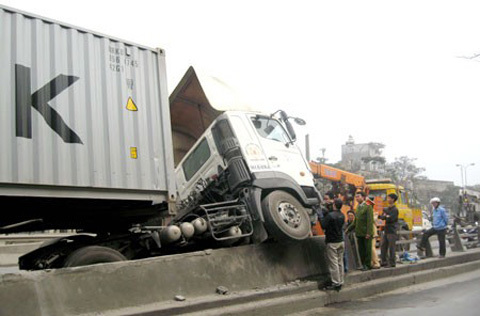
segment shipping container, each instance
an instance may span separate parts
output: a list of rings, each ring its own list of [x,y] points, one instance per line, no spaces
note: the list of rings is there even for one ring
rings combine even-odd
[[[171,128],[165,65],[165,55],[163,49],[153,49],[6,7],[0,5],[0,114],[0,196],[65,198],[70,199],[99,199],[139,201],[148,201],[154,204],[174,199],[175,189]]]

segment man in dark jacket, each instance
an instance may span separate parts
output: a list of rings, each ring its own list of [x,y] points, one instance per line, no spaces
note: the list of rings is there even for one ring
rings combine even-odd
[[[397,238],[398,222],[398,215],[399,213],[395,203],[399,197],[396,194],[392,193],[387,196],[387,202],[389,206],[383,209],[383,215],[378,216],[379,219],[385,220],[384,232],[381,243],[381,259],[383,267],[395,267],[395,246]],[[387,259],[387,254],[388,256],[388,262]]]
[[[343,264],[344,244],[343,236],[344,232],[343,228],[345,221],[345,217],[341,211],[343,203],[340,199],[335,199],[333,205],[333,211],[318,213],[321,226],[325,232],[326,250],[328,266],[331,278],[332,285],[325,288],[328,290],[333,290],[340,291],[344,281],[344,268]]]

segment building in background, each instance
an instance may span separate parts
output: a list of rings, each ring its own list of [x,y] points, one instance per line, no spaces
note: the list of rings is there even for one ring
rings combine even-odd
[[[350,134],[348,141],[342,146],[342,157],[339,165],[345,170],[363,175],[367,178],[374,178],[383,176],[385,173],[385,168],[386,160],[383,154],[384,144],[372,142],[359,144],[355,143],[353,138]]]
[[[416,179],[414,183],[414,190],[416,197],[421,204],[427,209],[432,209],[429,202],[432,197],[438,197],[441,199],[442,203],[447,209],[449,211],[457,214],[459,210],[459,198],[458,193],[460,188],[455,186],[453,181],[432,180],[426,179]]]

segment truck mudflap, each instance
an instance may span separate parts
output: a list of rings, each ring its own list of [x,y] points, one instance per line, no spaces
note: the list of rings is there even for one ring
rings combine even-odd
[[[251,237],[252,238],[252,242],[257,244],[262,242],[268,239],[268,234],[264,226],[265,219],[262,210],[261,200],[262,194],[262,189],[255,187],[251,187],[247,188],[244,188],[242,192],[242,197],[252,217],[253,233]]]

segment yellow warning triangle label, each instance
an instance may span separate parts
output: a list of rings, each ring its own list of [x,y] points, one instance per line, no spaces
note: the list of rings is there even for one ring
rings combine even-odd
[[[130,111],[138,111],[138,109],[133,100],[131,97],[129,97],[127,102],[126,109]]]

